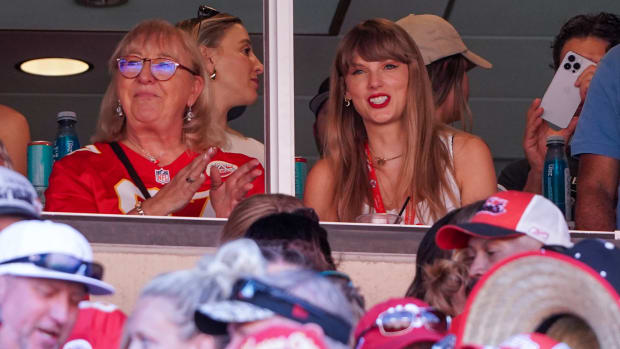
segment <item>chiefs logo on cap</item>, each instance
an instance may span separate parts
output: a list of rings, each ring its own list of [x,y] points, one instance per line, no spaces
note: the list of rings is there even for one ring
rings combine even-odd
[[[210,175],[211,167],[215,167],[219,172],[220,176],[223,178],[228,176],[235,172],[238,168],[238,166],[224,161],[222,161],[216,160],[218,161],[213,161],[207,166],[206,173]]]
[[[506,212],[506,205],[508,204],[508,200],[503,199],[495,196],[492,196],[486,200],[481,209],[478,213],[483,213],[487,214],[496,215],[502,214]]]

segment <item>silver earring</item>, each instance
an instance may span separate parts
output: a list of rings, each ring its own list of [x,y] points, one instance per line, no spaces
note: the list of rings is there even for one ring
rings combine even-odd
[[[213,72],[209,77],[211,80],[215,80],[216,78],[216,71],[215,68]]]
[[[345,107],[349,107],[351,103],[351,99],[349,99],[345,97],[344,101],[345,103]]]
[[[184,120],[187,124],[188,123],[194,118],[194,114],[193,114],[191,106],[188,106],[188,108],[185,115]]]
[[[119,118],[123,118],[124,116],[124,114],[120,100],[117,101],[117,106],[115,110],[116,114]]]

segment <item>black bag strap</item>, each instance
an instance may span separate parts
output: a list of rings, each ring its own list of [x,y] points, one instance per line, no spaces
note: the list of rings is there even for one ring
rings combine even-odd
[[[123,164],[127,170],[130,176],[133,181],[138,187],[141,192],[144,196],[146,200],[152,197],[147,190],[143,182],[138,175],[125,153],[118,143],[119,142],[111,142],[109,143],[118,158]]]

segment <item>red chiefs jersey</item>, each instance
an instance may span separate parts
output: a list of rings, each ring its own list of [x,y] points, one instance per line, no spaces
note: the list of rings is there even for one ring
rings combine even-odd
[[[109,144],[105,143],[96,143],[84,147],[55,162],[49,181],[49,186],[45,193],[46,199],[45,210],[56,212],[123,214],[133,210],[138,201],[146,199],[131,179],[123,163],[119,160]],[[181,170],[200,154],[192,152],[185,152],[169,165],[161,166],[153,163],[119,142],[119,143],[152,197]],[[207,210],[211,182],[209,175],[205,181],[186,206],[172,215],[178,216],[201,217],[215,217],[211,204]],[[245,155],[218,151],[208,165],[206,173],[210,173],[211,167],[215,166],[219,171],[224,181],[240,166],[253,159]],[[252,183],[253,187],[246,196],[264,193],[264,174],[260,174]],[[264,171],[261,165],[258,165],[260,169]]]
[[[101,302],[82,301],[79,305],[79,311],[77,320],[67,341],[62,347],[62,349],[115,349],[119,348],[123,330],[127,317],[123,312],[114,305]]]

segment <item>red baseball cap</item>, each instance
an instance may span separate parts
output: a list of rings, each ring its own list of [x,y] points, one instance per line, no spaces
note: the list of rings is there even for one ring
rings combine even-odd
[[[100,302],[82,301],[79,305],[79,311],[77,320],[67,341],[62,348],[66,349],[118,349],[123,331],[123,327],[127,317],[119,308],[112,304]]]
[[[426,303],[416,298],[394,298],[380,303],[371,308],[360,320],[355,330],[356,349],[364,349],[368,348],[379,349],[399,349],[415,343],[429,342],[435,343],[447,334],[447,323],[445,323],[445,316],[440,314]],[[390,330],[388,334],[384,334],[385,330],[379,327],[385,325],[384,321],[384,316],[400,312],[409,312],[422,314],[427,311],[432,311],[431,317],[437,317],[434,315],[439,315],[437,326],[429,325],[424,321],[425,317],[420,315],[408,326],[403,326],[403,330],[398,330],[393,332]],[[420,323],[417,319],[422,319],[422,326],[414,326]],[[399,325],[402,325],[402,318],[399,318]]]
[[[546,245],[558,245],[570,248],[572,245],[567,223],[561,211],[549,200],[540,195],[517,191],[505,191],[494,194],[487,199],[481,208],[468,223],[447,225],[439,229],[436,236],[436,245],[444,250],[466,248],[471,236],[489,239],[517,237],[524,235],[530,236]]]
[[[314,330],[307,325],[291,325],[284,326],[280,325],[275,326],[271,326],[252,334],[246,337],[235,349],[269,349],[273,348],[290,349],[304,348],[313,349],[327,349],[320,327],[316,326],[316,330]]]

